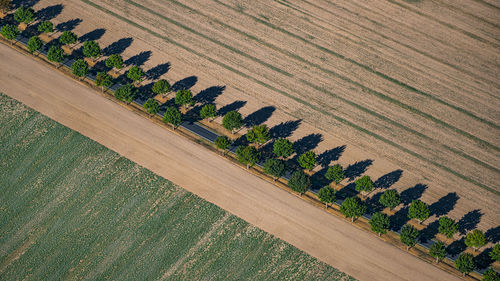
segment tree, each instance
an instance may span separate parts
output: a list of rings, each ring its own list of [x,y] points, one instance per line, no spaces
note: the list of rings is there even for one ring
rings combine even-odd
[[[439,223],[438,232],[445,235],[449,238],[453,237],[454,234],[458,232],[458,223],[454,220],[446,216],[439,219]]]
[[[419,236],[419,231],[415,228],[409,224],[405,224],[407,225],[404,225],[401,231],[400,238],[401,242],[407,246],[407,251],[411,247],[412,247],[416,244],[418,236]]]
[[[153,93],[158,94],[164,95],[170,91],[171,86],[167,80],[163,79],[161,79],[154,83],[152,89]]]
[[[288,183],[288,186],[293,190],[297,192],[301,195],[305,193],[310,187],[311,186],[311,182],[310,177],[301,170],[296,170],[292,175]]]
[[[341,213],[347,218],[351,218],[351,222],[363,215],[366,211],[366,205],[362,202],[360,198],[356,196],[352,196],[354,197],[349,197],[345,199],[340,208]]]
[[[336,193],[335,189],[334,189],[327,185],[327,186],[322,187],[318,192],[318,197],[322,203],[325,203],[325,208],[328,208],[328,204],[329,204],[333,203],[336,199]]]
[[[30,53],[33,53],[40,50],[42,48],[43,44],[42,40],[37,36],[33,36],[29,39],[27,47]]]
[[[62,50],[60,46],[59,46],[54,45],[49,48],[47,55],[48,60],[54,62],[61,64],[63,61],[65,57],[64,51]]]
[[[287,139],[283,138],[280,138],[275,141],[273,145],[273,153],[278,157],[285,159],[292,155],[294,152],[293,143]]]
[[[236,151],[236,155],[238,156],[238,161],[243,164],[245,164],[247,169],[257,163],[260,157],[260,154],[255,147],[249,146],[239,146]]]
[[[160,111],[160,107],[158,103],[155,99],[149,98],[143,105],[146,110],[146,112],[152,116]]]
[[[194,104],[192,92],[189,90],[183,90],[185,89],[177,91],[175,99],[175,104],[183,106],[187,109],[188,105],[192,105]]]
[[[492,249],[492,250],[489,255],[490,255],[491,258],[495,261],[500,261],[500,244],[496,244]]]
[[[257,125],[253,127],[247,132],[246,137],[249,142],[253,143],[257,143],[258,147],[259,146],[267,142],[270,138],[269,129],[268,131],[267,125],[263,124],[264,125]]]
[[[70,45],[76,43],[78,38],[76,34],[70,31],[64,31],[59,38],[59,42],[63,45]]]
[[[50,21],[47,20],[42,22],[38,25],[37,30],[40,32],[42,32],[47,34],[53,32],[54,30],[53,23]]]
[[[178,109],[176,107],[172,106],[171,106],[167,108],[163,118],[163,122],[171,124],[173,129],[174,129],[180,125],[182,121],[182,116]]]
[[[145,73],[143,71],[139,66],[133,65],[129,70],[127,74],[127,77],[133,81],[134,83],[139,82],[141,82]]]
[[[127,102],[128,103],[132,102],[132,101],[135,97],[136,93],[136,89],[133,85],[129,84],[122,86],[116,90],[114,95],[118,100]]]
[[[35,18],[34,9],[22,6],[15,11],[14,16],[14,20],[19,23],[23,23],[28,24],[32,22]]]
[[[227,136],[218,136],[215,141],[215,145],[218,146],[216,147],[222,150],[222,155],[226,154],[225,153],[229,148],[232,142],[231,141]]]
[[[90,58],[94,60],[100,57],[101,55],[101,49],[98,43],[94,41],[85,41],[83,45],[83,53],[85,57]]]
[[[229,111],[223,118],[223,127],[228,130],[233,134],[234,134],[234,130],[238,129],[242,127],[243,123],[242,117],[240,113],[236,111]]]
[[[9,12],[12,8],[12,0],[0,0],[0,11],[4,13],[5,13]]]
[[[391,210],[393,209],[401,203],[400,197],[399,193],[395,190],[391,189],[387,190],[380,196],[379,203],[386,207],[387,207]]]
[[[371,230],[375,232],[380,236],[382,235],[380,234],[385,234],[389,228],[390,224],[389,217],[381,212],[378,212],[374,214],[373,215],[369,222],[371,227]]]
[[[420,224],[430,216],[430,211],[427,204],[419,200],[413,200],[409,208],[408,214],[408,218],[411,219],[416,219],[418,220]]]
[[[433,257],[436,258],[436,264],[446,256],[446,248],[444,244],[442,242],[438,241],[431,246],[429,250],[429,254]]]
[[[105,72],[98,72],[95,82],[96,86],[102,87],[101,88],[102,93],[104,91],[104,87],[106,87],[108,88],[113,85],[112,77],[107,73]]]
[[[73,63],[72,68],[72,73],[76,76],[80,78],[80,80],[87,75],[89,71],[88,64],[82,59],[78,59],[77,61]]]
[[[301,167],[303,168],[311,171],[316,165],[316,158],[317,158],[316,154],[312,151],[308,151],[299,156],[298,161]]]
[[[329,167],[325,175],[325,178],[330,181],[334,181],[336,183],[334,184],[338,184],[345,178],[345,174],[343,169],[341,165],[340,164],[336,164],[334,165]]]
[[[210,123],[217,115],[217,110],[215,105],[213,104],[205,104],[201,109],[200,114],[200,118],[203,119],[208,119]]]
[[[2,26],[0,30],[1,35],[6,38],[6,39],[11,40],[11,46],[12,44],[14,39],[19,35],[19,31],[17,26],[9,24],[5,24],[7,25]]]
[[[490,268],[483,274],[483,278],[482,281],[500,281],[500,276],[497,272]]]
[[[459,257],[455,262],[456,267],[463,275],[464,276],[474,270],[476,266],[474,261],[474,257],[472,254],[468,253],[461,253]]]
[[[373,182],[369,176],[366,175],[360,178],[355,181],[355,189],[356,191],[366,193],[366,194],[371,192],[372,191],[374,186]]]
[[[270,158],[271,159],[267,159],[264,165],[264,172],[272,176],[274,181],[278,178],[282,177],[285,174],[286,170],[286,165],[284,161],[278,159],[274,159]]]
[[[478,248],[485,246],[487,242],[486,238],[482,231],[476,229],[467,234],[465,240],[465,244],[469,247],[474,249],[475,252]]]
[[[115,73],[120,69],[123,68],[123,60],[121,56],[117,54],[112,54],[112,55],[107,58],[109,59],[106,59],[105,64],[108,67],[114,69]]]

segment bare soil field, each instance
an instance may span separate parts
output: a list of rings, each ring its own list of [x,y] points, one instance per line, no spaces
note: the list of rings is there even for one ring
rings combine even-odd
[[[329,1],[241,1],[219,0],[208,1],[172,0],[101,0],[35,1],[35,10],[46,8],[47,14],[54,22],[107,46],[108,53],[119,52],[132,63],[184,85],[225,109],[239,109],[243,114],[273,127],[283,122],[291,121],[275,128],[276,136],[288,137],[324,156],[323,165],[335,160],[353,171],[350,181],[364,172],[380,182],[390,178],[391,187],[439,207],[446,203],[440,212],[498,234],[500,211],[498,207],[500,171],[500,51],[500,8],[488,2],[467,0],[457,4],[450,1]]]
[[[0,43],[0,91],[20,101],[66,126],[73,129],[176,184],[260,228],[284,240],[315,257],[360,280],[415,280],[458,280],[458,278],[391,245],[337,217],[331,215],[318,208],[235,165],[200,145],[168,131],[94,91],[32,59]],[[26,143],[37,136],[27,134]],[[24,230],[29,229],[29,223],[19,233],[25,235]],[[115,196],[121,202],[126,199],[120,196]],[[29,246],[20,245],[20,251]],[[15,131],[12,127],[9,132]]]

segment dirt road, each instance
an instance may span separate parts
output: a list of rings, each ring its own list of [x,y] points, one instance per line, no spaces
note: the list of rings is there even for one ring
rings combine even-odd
[[[0,45],[0,91],[22,102],[38,111],[100,143],[192,192],[282,239],[337,268],[361,280],[456,280],[458,279],[354,227],[340,219],[330,215],[254,176],[204,148],[172,133],[135,114],[47,67],[3,45]]]

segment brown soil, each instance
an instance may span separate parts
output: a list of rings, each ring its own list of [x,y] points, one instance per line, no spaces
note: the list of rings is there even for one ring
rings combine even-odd
[[[136,114],[90,89],[32,59],[0,43],[0,90],[59,122],[91,138],[196,194],[307,252],[316,257],[362,280],[411,280],[418,276],[418,280],[457,280],[459,279],[387,243],[373,235],[361,230],[342,219],[333,216],[295,196],[276,187],[270,183],[259,178],[202,146],[177,135]]]

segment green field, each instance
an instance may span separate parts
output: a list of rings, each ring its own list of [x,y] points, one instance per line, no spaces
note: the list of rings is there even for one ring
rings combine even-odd
[[[349,276],[315,259],[307,254],[192,194],[95,142],[0,93],[0,280],[91,280],[100,279],[123,280],[198,280],[202,279],[219,280],[352,280]]]

